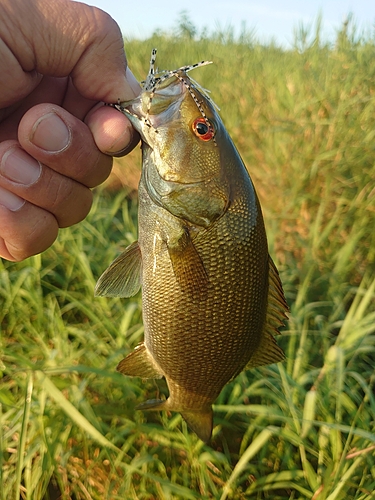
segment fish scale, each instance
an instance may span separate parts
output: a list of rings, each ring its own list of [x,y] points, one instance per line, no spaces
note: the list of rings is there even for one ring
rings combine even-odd
[[[268,254],[267,240],[260,205],[250,177],[212,102],[204,91],[188,77],[187,72],[203,63],[157,74],[154,69],[155,55],[153,51],[149,74],[139,97],[118,106],[129,118],[142,137],[142,174],[139,187],[138,242],[133,243],[109,267],[97,282],[96,295],[131,297],[142,287],[144,341],[117,366],[124,375],[146,378],[166,378],[170,396],[165,400],[150,400],[137,406],[143,410],[170,410],[180,412],[192,430],[204,441],[208,441],[213,430],[212,405],[224,386],[244,369],[281,361],[285,356],[273,337],[285,320],[288,309],[277,270]]]

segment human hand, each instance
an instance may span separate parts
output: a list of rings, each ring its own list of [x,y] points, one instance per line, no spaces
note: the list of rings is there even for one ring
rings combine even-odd
[[[122,37],[118,26],[108,15],[96,8],[66,0],[2,0],[0,9],[0,257],[13,261],[19,261],[43,251],[53,243],[60,228],[75,224],[86,216],[91,206],[92,198],[90,189],[104,181],[110,173],[113,155],[127,154],[140,139],[125,116],[112,108],[97,103],[129,100],[139,93],[139,86],[127,66]]]

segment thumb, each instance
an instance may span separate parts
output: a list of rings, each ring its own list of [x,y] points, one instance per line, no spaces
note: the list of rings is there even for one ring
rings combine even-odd
[[[38,74],[59,77],[70,76],[78,92],[84,97],[94,100],[102,100],[106,102],[114,102],[119,99],[126,100],[133,98],[138,92],[135,82],[128,82],[125,75],[127,64],[121,33],[117,24],[109,15],[97,8],[68,0],[3,0],[0,12],[0,37],[7,47],[6,57],[11,63],[8,68],[17,67],[17,74],[24,77],[28,87],[32,78],[36,83]],[[4,78],[11,77],[13,73],[9,72],[0,78],[0,82],[3,86]]]

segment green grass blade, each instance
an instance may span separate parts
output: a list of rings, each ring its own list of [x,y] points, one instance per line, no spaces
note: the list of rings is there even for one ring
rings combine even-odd
[[[93,426],[64,396],[61,392],[45,374],[39,371],[36,372],[36,377],[46,392],[75,423],[93,439],[103,446],[119,452],[121,451],[114,445]]]
[[[0,405],[0,500],[4,500],[4,489],[2,486],[4,483],[3,473],[4,461],[5,448],[4,429],[4,424],[5,418],[3,421],[3,408],[1,402]]]
[[[271,426],[269,426],[260,433],[249,446],[238,461],[226,483],[223,490],[220,500],[226,500],[230,494],[232,485],[244,470],[249,462],[259,451],[267,442],[270,439],[277,429]]]
[[[19,498],[21,489],[21,482],[22,472],[24,464],[24,458],[28,427],[30,415],[30,409],[32,397],[33,387],[33,373],[30,371],[28,374],[26,390],[24,406],[24,410],[22,422],[18,452],[16,472],[15,488],[14,492],[15,494],[15,498]]]

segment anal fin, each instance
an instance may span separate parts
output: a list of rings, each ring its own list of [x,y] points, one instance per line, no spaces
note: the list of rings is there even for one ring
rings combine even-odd
[[[95,288],[95,296],[120,297],[130,297],[136,294],[139,290],[141,286],[141,280],[142,258],[138,242],[136,241],[126,248],[110,265],[99,278]]]
[[[150,355],[144,343],[141,343],[125,358],[117,365],[117,370],[125,375],[141,377],[145,379],[150,378],[162,378],[163,374]]]

